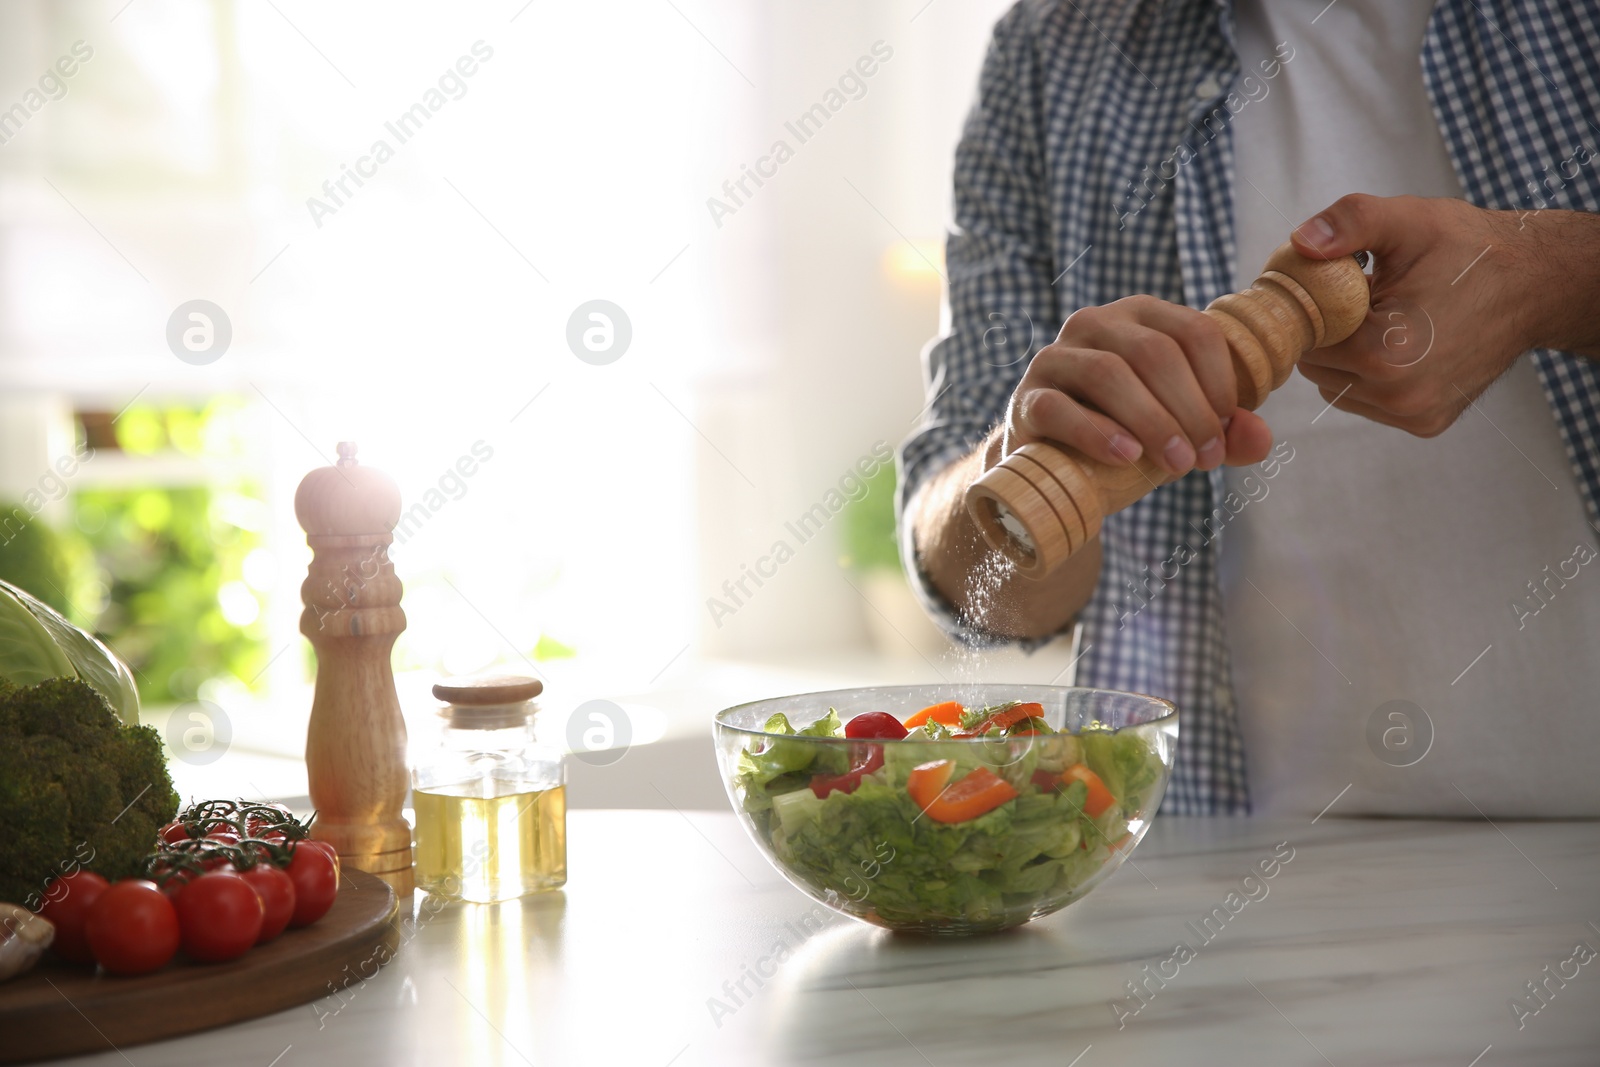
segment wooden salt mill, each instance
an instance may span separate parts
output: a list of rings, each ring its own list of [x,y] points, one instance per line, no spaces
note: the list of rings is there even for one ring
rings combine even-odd
[[[407,788],[406,735],[391,666],[392,645],[407,623],[400,602],[403,590],[387,554],[401,510],[401,493],[391,478],[374,468],[358,466],[354,442],[340,442],[337,465],[313,470],[301,482],[295,497],[295,514],[314,553],[301,594],[305,607],[299,629],[313,644],[317,659],[315,690],[306,745],[310,798],[317,813],[312,835],[334,845],[343,865],[380,876],[400,894],[413,890],[411,830],[401,813]]]
[[[1135,463],[1118,467],[1106,465],[1064,445],[1035,442],[1021,446],[977,479],[966,492],[966,507],[990,546],[1009,558],[1023,575],[1037,580],[1048,574],[1099,533],[1104,517],[1126,507],[1173,478],[1143,455]],[[1324,261],[1305,258],[1286,242],[1271,254],[1264,269],[1249,289],[1217,298],[1203,312],[1219,324],[1228,343],[1239,389],[1238,406],[1252,410],[1287,380],[1299,358],[1308,350],[1338,343],[1353,334],[1366,317],[1371,297],[1361,265],[1353,256]]]

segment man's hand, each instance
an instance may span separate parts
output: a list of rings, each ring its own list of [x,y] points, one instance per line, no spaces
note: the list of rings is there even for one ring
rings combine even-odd
[[[1134,296],[1101,306],[1082,308],[1067,319],[1056,341],[1037,353],[1010,399],[999,455],[1008,455],[1023,444],[1043,440],[1063,443],[1107,464],[1124,465],[1147,453],[1155,464],[1176,477],[1198,466],[1209,471],[1225,462],[1238,465],[1260,462],[1271,447],[1271,432],[1257,415],[1237,407],[1237,388],[1228,347],[1219,327],[1202,312],[1148,296]]]
[[[1346,196],[1296,229],[1292,241],[1303,256],[1332,258],[1364,250],[1373,252],[1372,311],[1356,333],[1341,343],[1305,354],[1299,369],[1337,407],[1425,438],[1439,435],[1522,354],[1532,347],[1582,347],[1582,325],[1568,322],[1576,307],[1594,306],[1595,216],[1559,211],[1521,213],[1483,210],[1458,199],[1352,195]]]

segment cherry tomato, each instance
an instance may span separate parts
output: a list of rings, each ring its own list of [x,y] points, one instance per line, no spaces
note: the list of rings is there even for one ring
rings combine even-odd
[[[286,839],[286,835],[280,827],[281,820],[255,815],[246,818],[246,829],[249,836],[281,843]],[[270,808],[287,818],[293,815],[287,807],[278,804],[260,805]]]
[[[60,957],[70,962],[92,964],[95,958],[84,933],[90,908],[110,884],[102,875],[83,870],[53,879],[45,885],[44,902],[38,913],[55,926],[55,936],[50,948]]]
[[[324,852],[330,859],[334,866],[336,874],[342,873],[342,865],[336,848],[329,842],[318,839],[303,839],[300,844],[314,848]]]
[[[198,877],[200,873],[186,868],[175,868],[170,862],[160,862],[151,869],[152,880],[156,880],[161,891],[171,899],[175,898],[184,885]]]
[[[293,848],[291,861],[285,871],[294,884],[296,898],[295,909],[289,925],[295,927],[307,926],[320,918],[332,907],[338,888],[338,870],[333,860],[320,842],[300,841]]]
[[[152,882],[141,879],[126,879],[113,884],[101,892],[90,909],[85,928],[87,942],[96,960],[110,973],[121,975],[143,974],[161,968],[173,957],[180,943],[179,923],[173,904]]]
[[[890,739],[900,739],[906,737],[909,731],[895,716],[885,712],[868,712],[853,717],[845,726],[845,737],[853,739],[879,738]]]
[[[292,918],[295,909],[296,895],[295,884],[286,872],[268,862],[261,862],[241,873],[240,877],[255,890],[263,906],[263,918],[256,944],[268,942],[280,934]]]
[[[159,838],[163,844],[173,844],[190,839],[188,828],[182,822],[174,821],[163,826],[159,832]]]
[[[183,886],[175,900],[183,950],[189,957],[202,962],[220,962],[238,957],[255,944],[260,934],[264,918],[263,902],[249,882],[231,870],[214,870]]]

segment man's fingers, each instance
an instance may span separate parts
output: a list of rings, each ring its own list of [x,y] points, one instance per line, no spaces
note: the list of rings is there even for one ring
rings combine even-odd
[[[1354,398],[1351,391],[1343,388],[1319,385],[1319,392],[1323,399],[1339,410],[1363,417],[1373,422],[1414,433],[1409,419],[1395,414],[1362,400]]]
[[[1118,355],[1167,417],[1159,419],[1138,409],[1125,415],[1119,404],[1127,401],[1107,394],[1088,396],[1097,408],[1133,426],[1149,456],[1159,465],[1175,475],[1185,473],[1198,462],[1207,469],[1219,465],[1224,457],[1220,419],[1198,382],[1184,348],[1168,334],[1136,322],[1120,321],[1092,332],[1085,341]]]
[[[1231,466],[1243,466],[1261,462],[1269,453],[1272,443],[1272,434],[1270,428],[1263,418],[1254,412],[1240,408],[1232,417],[1226,430],[1226,463]]]
[[[1219,419],[1231,415],[1237,406],[1238,388],[1228,344],[1220,326],[1209,316],[1190,308],[1164,301],[1150,301],[1137,308],[1140,323],[1168,335],[1181,346],[1204,396]]]
[[[1426,350],[1418,345],[1415,332],[1375,311],[1370,314],[1350,337],[1338,343],[1306,352],[1298,362],[1301,367],[1319,367],[1342,372],[1375,383],[1395,382],[1407,377]]]
[[[1291,238],[1297,251],[1310,258],[1332,259],[1368,249],[1381,256],[1398,248],[1403,236],[1421,216],[1409,202],[1415,197],[1378,197],[1365,194],[1349,194],[1295,228]]]
[[[1184,441],[1181,429],[1168,410],[1153,395],[1124,357],[1114,352],[1090,347],[1067,347],[1050,346],[1038,353],[1028,371],[1043,388],[1030,389],[1024,403],[1023,417],[1031,422],[1048,417],[1037,415],[1037,411],[1061,412],[1056,400],[1046,394],[1058,390],[1081,405],[1108,417],[1139,443],[1141,451],[1155,463],[1177,475],[1188,471],[1189,465],[1176,466],[1163,453],[1174,439]],[[1077,446],[1080,437],[1073,436],[1066,441]],[[1057,426],[1071,426],[1064,418]],[[1088,428],[1074,425],[1075,431]],[[1192,466],[1192,451],[1187,459]]]
[[[1343,370],[1308,363],[1303,359],[1298,365],[1299,373],[1322,390],[1331,390],[1335,395],[1360,385],[1360,378]]]
[[[1115,420],[1082,405],[1066,393],[1056,389],[1042,388],[1029,392],[1021,401],[1018,416],[1024,438],[1055,441],[1072,447],[1108,465],[1121,466],[1136,460],[1142,453],[1142,446],[1130,431]]]

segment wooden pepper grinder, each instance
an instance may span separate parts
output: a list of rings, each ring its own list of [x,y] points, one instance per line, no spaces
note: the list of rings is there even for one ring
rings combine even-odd
[[[1050,573],[1098,533],[1104,517],[1126,507],[1173,478],[1144,455],[1133,464],[1111,467],[1066,446],[1036,442],[1021,446],[977,479],[966,493],[966,507],[991,547],[1008,557],[1023,575],[1036,580]],[[1238,406],[1254,410],[1272,390],[1284,384],[1303,352],[1339,342],[1352,335],[1366,317],[1371,297],[1361,264],[1353,257],[1325,260],[1307,259],[1286,242],[1271,254],[1263,271],[1247,291],[1219,296],[1203,312],[1218,323],[1228,343],[1239,389]]]
[[[400,894],[413,889],[411,830],[401,813],[408,784],[406,734],[391,667],[391,647],[407,623],[400,602],[403,590],[387,554],[402,505],[398,487],[385,473],[357,464],[355,443],[340,442],[337,465],[312,470],[299,485],[295,499],[296,516],[314,553],[302,591],[301,632],[312,642],[317,658],[315,689],[306,746],[310,797],[317,814],[312,833],[335,846],[343,865],[380,876]]]

